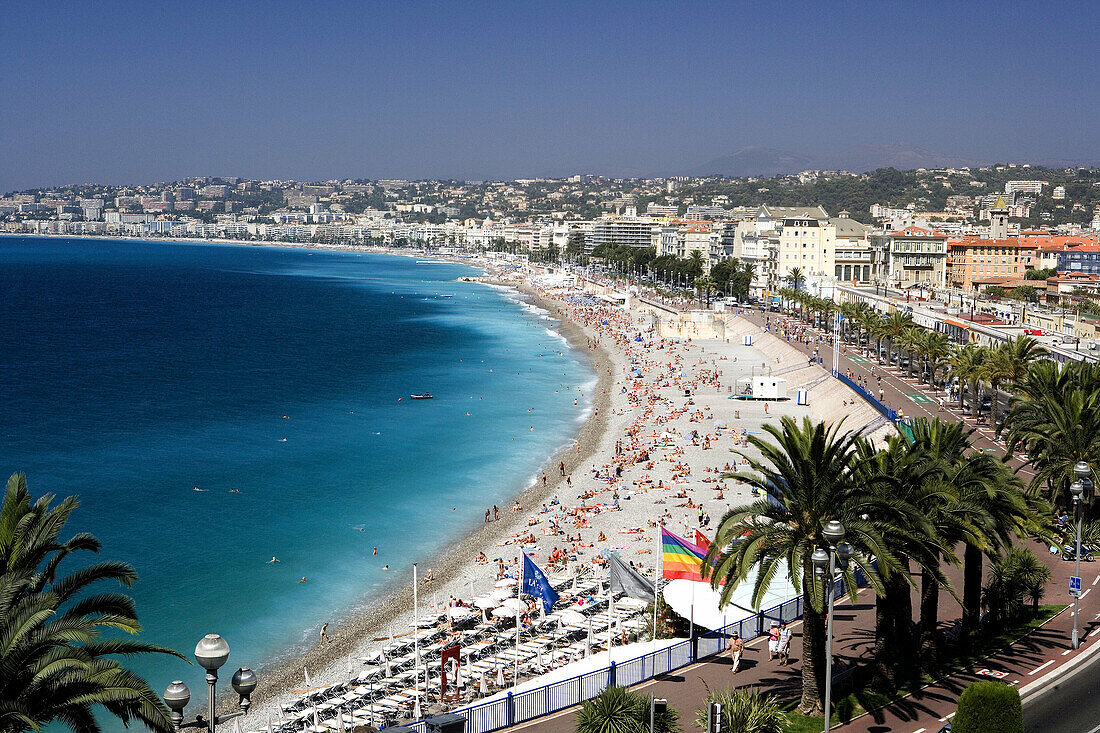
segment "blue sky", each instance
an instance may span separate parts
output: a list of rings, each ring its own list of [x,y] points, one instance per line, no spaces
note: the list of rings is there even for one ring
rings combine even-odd
[[[498,2],[26,3],[8,0],[0,27],[0,191],[72,182],[149,182],[202,174],[307,179],[404,177],[506,178],[586,172],[681,173],[749,145],[816,155],[871,144],[896,143],[984,160],[1100,159],[1100,73],[1094,60],[1100,4],[987,3],[539,3]]]

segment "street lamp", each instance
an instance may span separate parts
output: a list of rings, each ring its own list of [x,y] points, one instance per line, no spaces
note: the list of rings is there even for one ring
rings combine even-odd
[[[221,716],[216,716],[215,705],[216,696],[215,689],[218,678],[217,671],[229,658],[229,646],[218,634],[208,634],[197,644],[194,655],[196,660],[206,671],[206,679],[209,689],[208,716],[205,720],[202,715],[196,716],[196,720],[184,723],[183,711],[190,700],[190,691],[186,684],[178,680],[172,682],[166,689],[163,698],[171,713],[172,722],[177,731],[187,728],[204,728],[210,733],[214,733],[216,725],[246,714],[251,704],[250,697],[257,685],[257,676],[252,670],[246,667],[236,670],[231,680],[231,686],[239,697],[239,705],[242,710]]]
[[[833,586],[835,573],[838,562],[841,569],[846,570],[850,559],[854,553],[854,547],[844,540],[846,530],[839,521],[831,520],[823,527],[823,534],[829,545],[829,551],[818,547],[812,554],[811,561],[819,578],[828,570],[828,576],[825,582],[825,589],[827,604],[826,688],[824,705],[825,721],[825,733],[829,733],[831,726],[832,664],[833,611],[835,594]]]
[[[1070,492],[1073,497],[1077,518],[1077,526],[1075,550],[1075,577],[1080,578],[1080,563],[1082,551],[1082,533],[1083,505],[1086,498],[1091,496],[1092,482],[1089,477],[1090,467],[1085,462],[1081,461],[1075,464],[1074,473],[1077,478],[1070,486]],[[1071,641],[1071,648],[1076,650],[1079,646],[1079,602],[1081,593],[1079,587],[1074,595],[1074,620]]]

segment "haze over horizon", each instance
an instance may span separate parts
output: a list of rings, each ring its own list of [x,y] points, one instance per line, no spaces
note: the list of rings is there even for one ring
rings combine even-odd
[[[494,179],[592,173],[641,176],[716,173],[706,166],[765,166],[777,156],[828,168],[835,162],[940,161],[944,164],[1008,162],[1094,163],[1100,159],[1100,79],[1086,60],[1093,29],[1100,26],[1100,6],[1086,5],[1036,23],[1035,7],[1020,3],[828,5],[560,4],[548,9],[489,3],[438,4],[276,3],[199,3],[187,14],[147,4],[22,4],[9,8],[0,37],[0,66],[8,89],[0,103],[0,191],[73,183],[147,183],[201,175],[314,180],[335,178]]]

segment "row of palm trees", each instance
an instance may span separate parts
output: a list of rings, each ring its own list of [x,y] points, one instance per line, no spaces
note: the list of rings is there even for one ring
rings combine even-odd
[[[712,583],[727,601],[736,586],[756,572],[753,603],[760,604],[770,581],[784,573],[804,597],[801,713],[821,714],[825,660],[824,586],[810,559],[815,549],[827,546],[822,529],[829,520],[841,521],[856,552],[851,565],[843,574],[854,593],[854,569],[861,569],[877,596],[874,682],[880,689],[893,689],[935,665],[944,640],[938,622],[941,593],[962,599],[961,642],[971,643],[978,633],[983,594],[983,558],[999,558],[1018,539],[1047,532],[1049,509],[1041,498],[1028,492],[1017,476],[1001,459],[971,447],[972,431],[957,423],[918,419],[912,423],[912,434],[890,436],[881,448],[841,426],[782,418],[781,424],[764,426],[765,435],[747,438],[760,457],[744,452],[750,470],[727,475],[759,489],[767,497],[724,515],[707,558],[714,563]],[[963,588],[954,588],[943,571],[945,565],[963,565]],[[912,592],[920,586],[919,625],[912,623]]]
[[[984,390],[990,394],[992,420],[1000,431],[1001,402],[1004,390],[1015,390],[1028,373],[1030,367],[1049,353],[1035,339],[1023,335],[994,347],[971,343],[960,345],[952,343],[947,334],[922,327],[915,323],[911,314],[896,310],[884,316],[863,302],[834,303],[831,299],[821,298],[792,288],[779,291],[790,309],[796,306],[807,321],[817,320],[827,326],[837,312],[841,315],[841,337],[846,340],[854,334],[861,344],[874,342],[878,353],[905,354],[908,358],[908,373],[933,385],[940,379],[956,379],[960,408],[968,397],[971,405],[977,405]]]

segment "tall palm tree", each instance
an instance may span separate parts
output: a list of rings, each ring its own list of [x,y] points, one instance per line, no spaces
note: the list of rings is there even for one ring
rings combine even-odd
[[[929,385],[935,385],[937,372],[946,367],[946,361],[951,352],[949,338],[945,333],[925,330],[922,337],[921,351],[926,367]]]
[[[132,599],[123,593],[95,591],[100,581],[115,581],[128,588],[137,578],[133,568],[118,561],[99,561],[64,575],[58,573],[69,555],[100,550],[100,542],[90,534],[79,533],[64,541],[59,536],[79,502],[72,496],[51,507],[54,497],[46,494],[33,502],[22,473],[9,478],[0,516],[0,655],[0,730],[13,733],[39,730],[45,725],[58,724],[83,733],[100,731],[93,713],[99,707],[125,724],[136,720],[157,733],[171,733],[173,729],[167,707],[145,681],[119,663],[113,656],[155,653],[179,654],[141,641],[102,635],[103,629],[134,635],[141,631]]]
[[[979,386],[985,373],[984,364],[988,356],[987,349],[978,345],[969,343],[955,350],[949,360],[949,374],[958,380],[959,388],[959,404],[961,409],[968,387],[973,386],[972,404],[976,413]]]
[[[925,456],[923,451],[902,434],[887,437],[885,448],[878,450],[869,441],[859,444],[860,459],[857,470],[862,484],[880,492],[883,506],[889,506],[890,516],[869,516],[877,526],[885,543],[893,549],[899,568],[884,580],[884,592],[876,599],[876,634],[874,684],[881,691],[895,690],[900,676],[917,674],[919,667],[911,662],[917,658],[917,640],[913,634],[911,587],[913,582],[910,573],[913,563],[941,583],[948,582],[942,572],[940,558],[949,551],[944,540],[918,508],[945,504],[951,497],[935,479],[937,465]]]
[[[888,341],[888,358],[898,341],[904,338],[909,329],[915,325],[911,314],[894,311],[889,314],[884,320],[881,326],[881,335]]]
[[[1068,486],[1075,480],[1074,466],[1079,462],[1087,463],[1095,475],[1100,465],[1100,389],[1085,390],[1077,387],[1071,379],[1056,378],[1051,392],[1026,395],[1014,404],[1006,421],[1007,433],[1006,438],[1010,453],[1023,448],[1035,472],[1029,486],[1032,496],[1045,489],[1054,504],[1062,509],[1069,506]],[[1024,389],[1033,393],[1037,386],[1024,381]],[[1049,373],[1049,369],[1039,369],[1038,374]]]
[[[1012,387],[1025,379],[1032,364],[1049,352],[1029,336],[1021,335],[995,349],[986,363],[986,376],[990,383],[992,395],[991,422],[999,435],[1001,428],[997,420],[1000,388],[1003,384]]]
[[[852,561],[865,572],[878,593],[883,589],[878,573],[888,575],[897,564],[891,549],[883,541],[879,527],[867,517],[889,517],[893,502],[883,502],[883,496],[869,491],[856,474],[861,439],[851,432],[841,432],[841,425],[813,424],[807,417],[799,424],[789,417],[783,417],[779,426],[764,426],[768,437],[748,436],[754,454],[738,452],[747,460],[751,471],[725,475],[763,491],[766,497],[725,514],[707,556],[714,564],[711,581],[726,603],[737,586],[757,570],[751,601],[758,607],[774,577],[782,572],[803,596],[802,689],[799,711],[806,713],[821,712],[824,677],[824,654],[823,583],[816,575],[810,558],[815,549],[826,546],[822,527],[829,520],[840,520],[847,530],[847,539],[858,550]],[[879,561],[877,573],[867,558],[873,555]],[[711,564],[704,563],[704,572],[710,572]]]
[[[799,267],[793,267],[784,279],[790,284],[791,288],[799,292],[806,280],[804,271]]]

